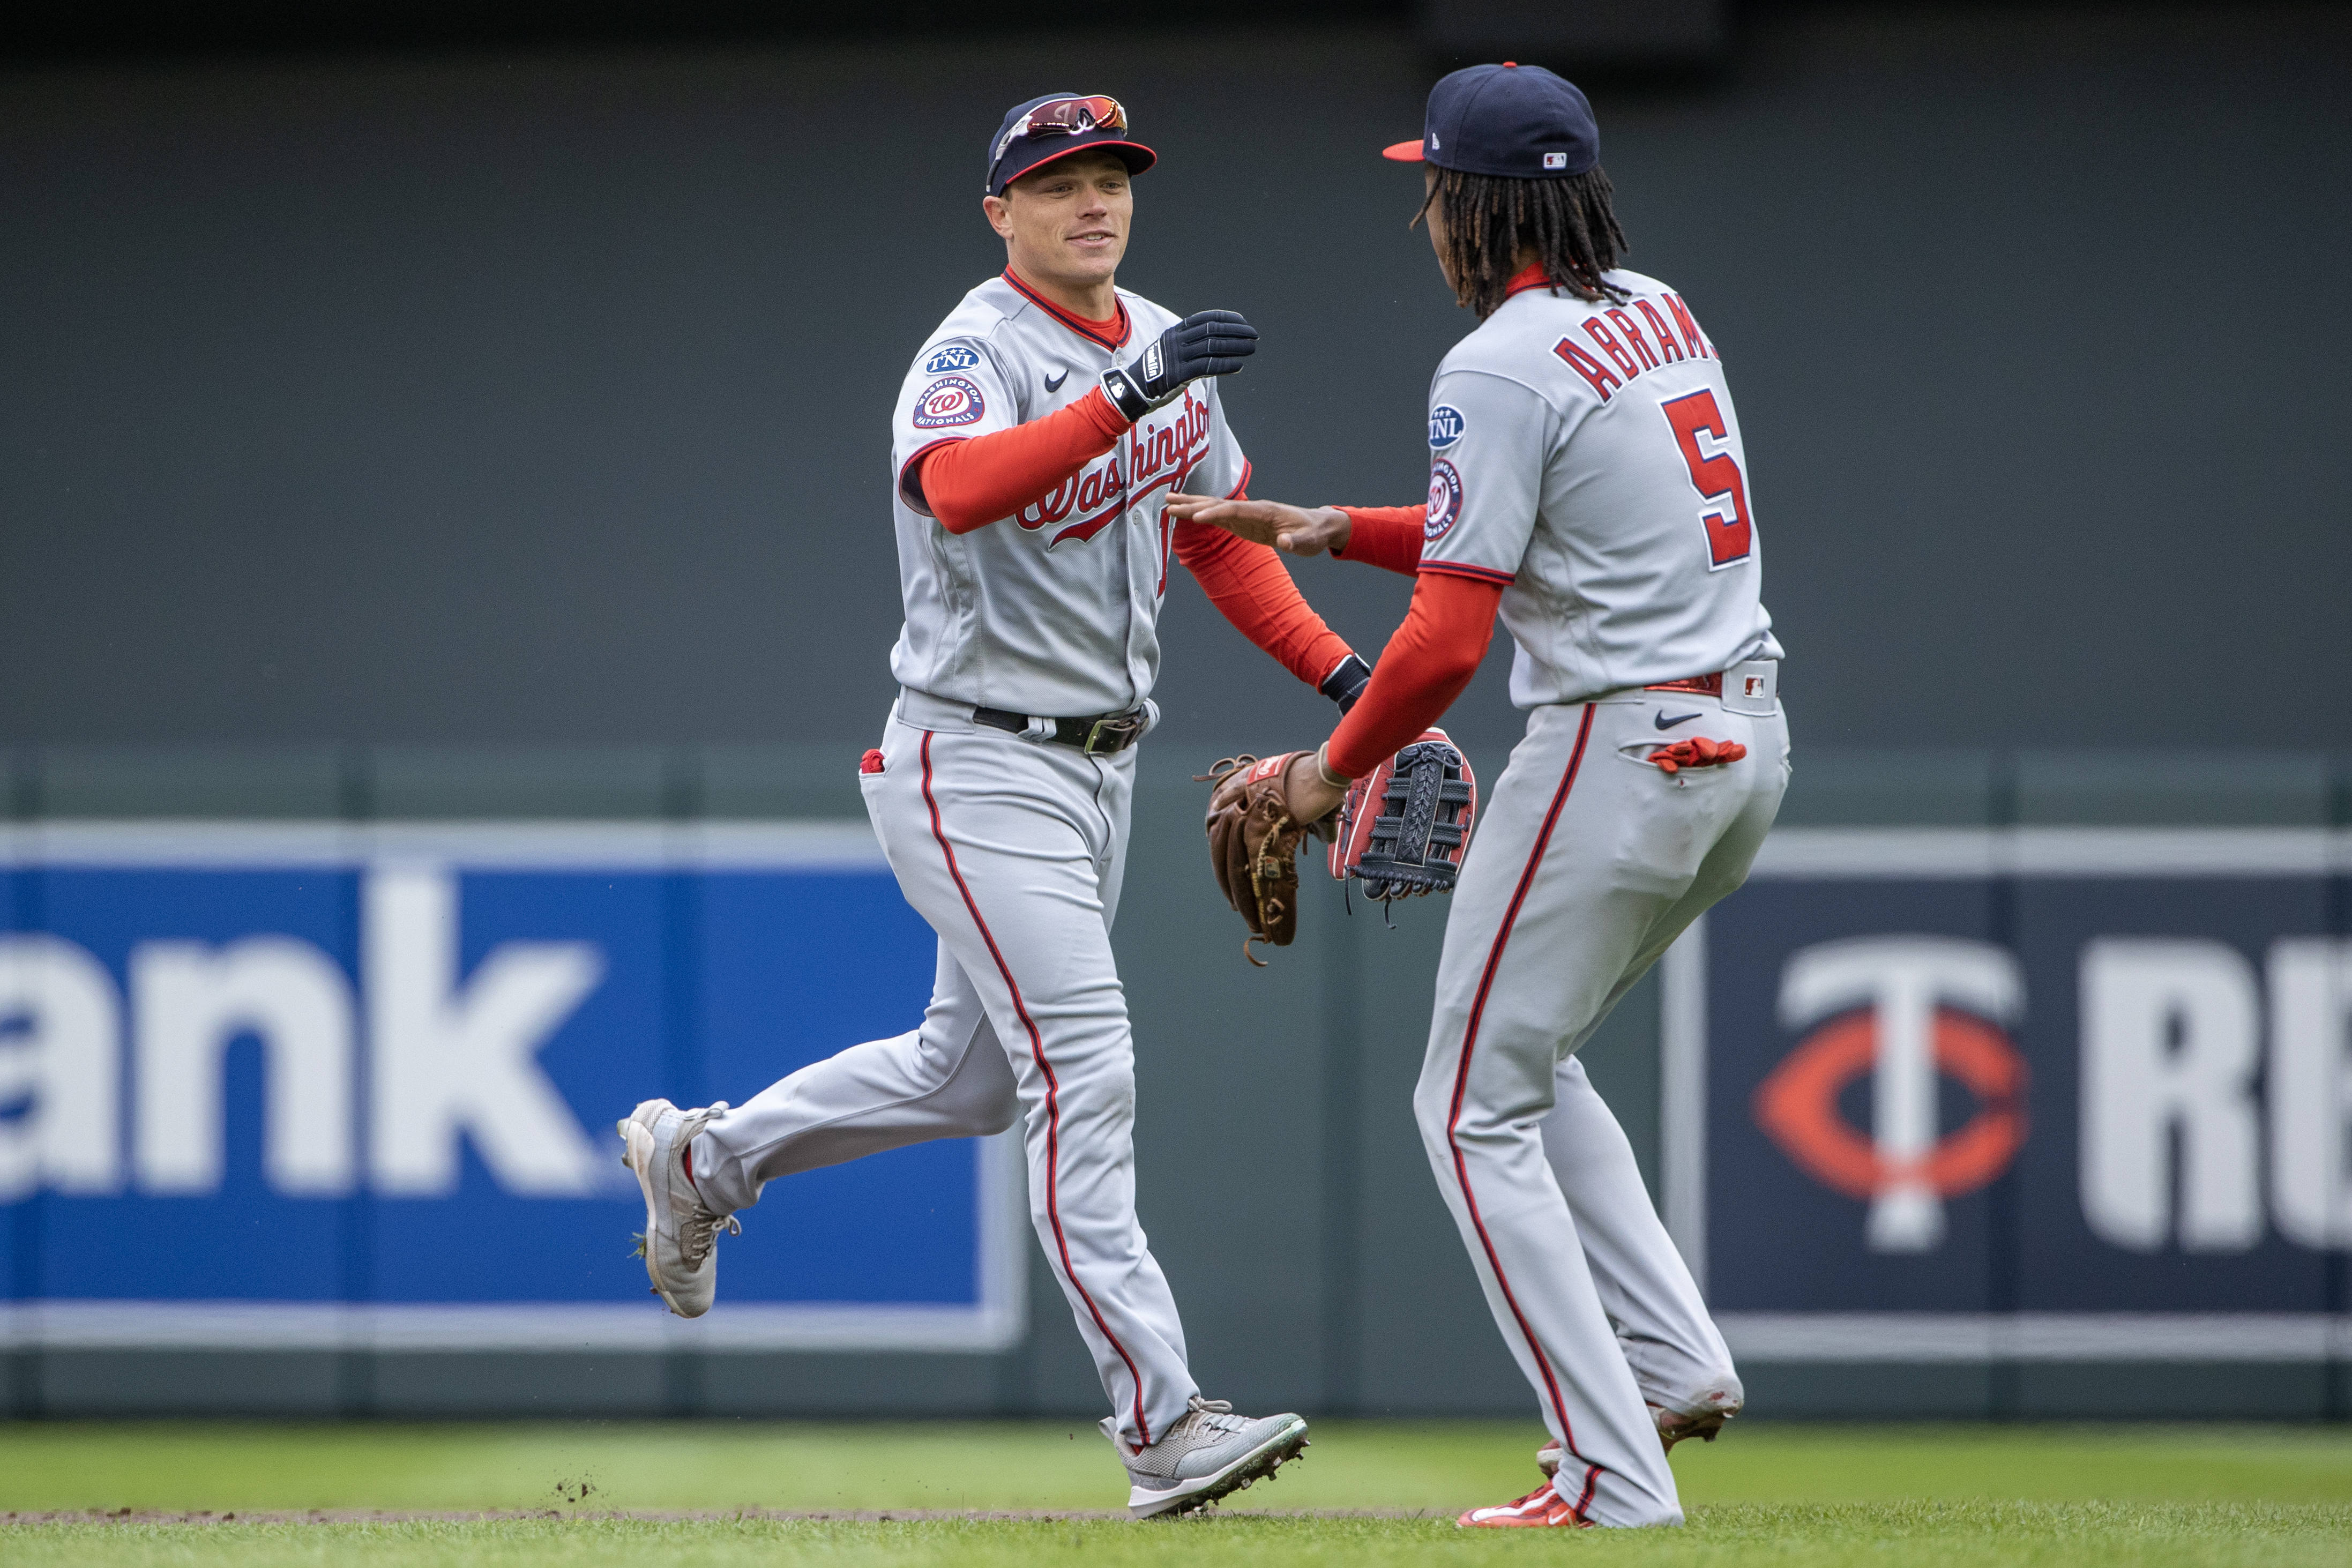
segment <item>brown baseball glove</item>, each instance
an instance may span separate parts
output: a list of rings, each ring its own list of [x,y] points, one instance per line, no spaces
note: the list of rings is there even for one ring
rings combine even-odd
[[[1338,809],[1315,823],[1297,823],[1288,812],[1283,781],[1290,763],[1306,752],[1295,752],[1262,759],[1245,754],[1219,761],[1202,780],[1214,782],[1205,822],[1217,885],[1251,928],[1243,951],[1251,963],[1265,966],[1251,949],[1259,941],[1278,946],[1291,943],[1297,930],[1298,887],[1296,856],[1310,833],[1328,842],[1338,836]]]

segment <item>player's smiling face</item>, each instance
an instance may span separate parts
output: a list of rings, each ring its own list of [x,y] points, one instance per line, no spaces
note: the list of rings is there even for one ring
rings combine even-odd
[[[1085,289],[1110,283],[1126,248],[1133,206],[1131,178],[1124,163],[1111,153],[1090,152],[1064,157],[1011,184],[1003,197],[984,198],[984,207],[992,226],[1007,241],[1008,258],[1017,270],[1038,282]]]

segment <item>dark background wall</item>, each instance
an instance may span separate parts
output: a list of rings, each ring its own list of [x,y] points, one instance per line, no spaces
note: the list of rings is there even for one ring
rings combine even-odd
[[[913,346],[1000,254],[975,213],[979,147],[1005,102],[1059,83],[1121,92],[1165,161],[1145,182],[1128,283],[1177,308],[1238,307],[1265,331],[1265,350],[1229,392],[1263,493],[1305,500],[1416,499],[1426,374],[1470,321],[1452,307],[1409,216],[1413,181],[1371,151],[1412,131],[1438,59],[1401,20],[1258,29],[1068,32],[568,51],[21,58],[0,82],[0,731],[11,742],[678,742],[864,738],[880,720],[896,614],[883,419]],[[1759,10],[1727,63],[1706,71],[1598,78],[1593,88],[1637,265],[1677,284],[1722,347],[1739,398],[1801,740],[1818,744],[2316,744],[2342,737],[2352,691],[2330,676],[2347,596],[2340,452],[2352,128],[2339,109],[2352,21],[2323,8],[1897,8]],[[1312,732],[1321,705],[1247,649],[1187,584],[1171,593],[1167,740],[1211,749]],[[1300,579],[1349,637],[1375,650],[1403,608],[1403,581],[1318,562]],[[1515,731],[1495,668],[1464,703],[1457,731],[1484,742]]]
[[[884,418],[912,349],[1001,255],[975,213],[981,144],[1006,102],[1060,85],[1119,92],[1165,160],[1144,183],[1129,284],[1178,309],[1241,308],[1266,347],[1227,393],[1264,493],[1303,500],[1418,499],[1426,376],[1470,321],[1451,305],[1410,216],[1414,181],[1371,153],[1416,129],[1429,80],[1455,63],[1392,7],[1273,8],[1280,26],[707,37],[431,48],[127,53],[84,30],[0,67],[0,738],[16,815],[834,815],[856,809],[847,761],[880,723],[897,613]],[[1591,79],[1637,265],[1682,288],[1725,353],[1746,429],[1801,746],[1799,821],[2352,821],[2346,683],[2342,358],[2352,131],[2339,107],[2352,23],[2330,8],[1748,7],[1727,56]],[[1518,1409],[1525,1400],[1416,1149],[1407,1113],[1443,910],[1409,908],[1394,933],[1319,905],[1277,974],[1242,973],[1230,914],[1198,895],[1195,759],[1319,734],[1328,710],[1252,651],[1180,576],[1169,609],[1166,729],[1146,752],[1132,889],[1118,941],[1139,1017],[1144,1211],[1216,1388],[1307,1409],[1398,1413]],[[1099,1397],[1040,1263],[1029,1341],[997,1357],[571,1358],[22,1352],[0,1358],[8,1410],[1078,1412]],[[1983,1371],[1848,1379],[1758,1368],[1759,1409],[2110,1411],[2115,1369],[2002,1406]],[[1656,998],[1645,985],[1586,1055],[1646,1157],[1655,1150]],[[1297,569],[1311,597],[1369,653],[1403,612],[1403,580],[1320,561]],[[2141,1379],[2181,1409],[2316,1409],[2317,1373],[2268,1394],[2168,1368]],[[1490,778],[1515,731],[1498,652],[1450,722]],[[2162,773],[2079,747],[2169,747]],[[1263,1165],[1203,1163],[1202,1139]],[[2041,748],[2013,764],[1968,748]]]

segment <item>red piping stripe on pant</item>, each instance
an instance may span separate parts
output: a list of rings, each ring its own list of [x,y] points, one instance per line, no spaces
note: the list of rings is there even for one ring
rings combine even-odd
[[[1594,718],[1594,706],[1587,703],[1572,754],[1491,947],[1465,1026],[1447,1130],[1447,1135],[1464,1199],[1500,1289],[1541,1372],[1554,1410],[1560,1423],[1563,1452],[1586,1467],[1588,1472],[1581,1496],[1570,1511],[1580,1522],[1596,1488],[1599,1468],[1575,1451],[1572,1427],[1554,1373],[1509,1285],[1500,1259],[1484,1225],[1470,1183],[1465,1159],[1455,1135],[1464,1103],[1472,1056],[1485,1006],[1517,913],[1526,898],[1580,769]]]
[[[1046,1205],[1065,1274],[1086,1304],[1099,1330],[1127,1366],[1134,1390],[1134,1414],[1143,1447],[1152,1442],[1141,1403],[1140,1375],[1132,1358],[1114,1334],[1075,1270],[1058,1213],[1058,1083],[1043,1048],[1041,1035],[1027,1012],[1020,990],[967,884],[961,877],[950,845],[944,833],[932,788],[931,732],[925,731],[921,743],[922,789],[933,832],[951,876],[1008,989],[1016,1012],[1032,1043],[1033,1058],[1045,1079],[1048,1119],[1048,1163]]]

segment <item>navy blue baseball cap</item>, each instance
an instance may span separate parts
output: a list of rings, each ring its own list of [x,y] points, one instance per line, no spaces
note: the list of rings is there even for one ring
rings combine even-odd
[[[1009,110],[989,147],[986,195],[1001,196],[1011,183],[1042,165],[1081,151],[1101,148],[1123,160],[1131,174],[1140,174],[1156,162],[1156,153],[1129,137],[1126,112],[1118,100],[1106,95],[1055,93],[1030,100]]]
[[[1585,95],[1575,86],[1545,68],[1507,62],[1466,68],[1445,76],[1433,87],[1428,100],[1423,138],[1384,148],[1384,157],[1400,162],[1425,162],[1443,168],[1477,174],[1528,178],[1567,177],[1590,172],[1599,162],[1597,125]]]

